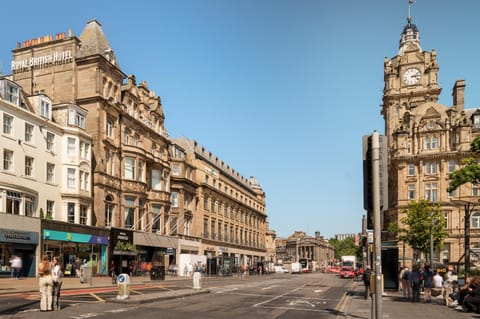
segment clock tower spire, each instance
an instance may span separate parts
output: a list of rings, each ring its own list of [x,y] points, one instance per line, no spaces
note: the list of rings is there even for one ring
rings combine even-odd
[[[400,37],[398,54],[390,59],[386,57],[384,60],[384,83],[382,113],[385,120],[385,134],[390,141],[393,132],[406,125],[411,112],[420,105],[427,102],[437,102],[441,91],[438,84],[438,71],[439,69],[435,50],[429,51],[422,50],[420,43],[420,34],[418,28],[412,21],[412,16],[407,16],[407,23],[404,27]],[[409,1],[409,6],[413,3]]]

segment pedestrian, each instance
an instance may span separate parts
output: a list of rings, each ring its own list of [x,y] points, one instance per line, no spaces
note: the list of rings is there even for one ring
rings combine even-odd
[[[405,268],[404,267],[400,267],[399,272],[398,280],[399,284],[399,291],[403,291],[403,274],[405,270]]]
[[[478,277],[473,279],[472,280],[468,288],[468,293],[465,297],[463,303],[465,310],[472,312],[472,311],[477,312],[479,312],[480,304],[480,278]]]
[[[22,260],[19,256],[15,255],[14,254],[10,260],[10,262],[12,270],[12,277],[14,277],[17,279],[21,278],[20,277],[20,273],[22,268]]]
[[[443,277],[437,272],[439,271],[435,271],[432,281],[432,296],[435,297],[443,298]]]
[[[411,283],[412,289],[412,301],[415,302],[419,302],[420,300],[420,289],[421,273],[418,265],[414,265],[411,272],[410,273],[409,279]]]
[[[40,311],[52,311],[52,303],[53,283],[50,259],[48,255],[44,255],[41,261],[38,266],[39,282],[39,288],[41,296],[40,303]]]
[[[444,293],[445,305],[450,306],[453,301],[452,296],[452,295],[454,291],[454,281],[457,281],[458,277],[452,266],[449,265],[447,268],[447,272],[445,273],[444,288]]]
[[[371,267],[367,265],[365,270],[363,273],[362,278],[364,285],[365,289],[364,296],[365,300],[366,298],[367,300],[370,293],[370,280],[372,272],[370,268]]]
[[[76,278],[80,278],[80,270],[82,263],[82,262],[79,257],[76,257],[74,264],[75,273],[74,275]]]
[[[410,274],[411,272],[409,268],[407,267],[405,267],[402,277],[403,293],[405,299],[407,300],[411,300],[412,296],[412,288],[410,280]]]
[[[112,284],[116,284],[117,280],[117,276],[115,263],[114,260],[112,260],[110,265],[110,269],[109,269],[112,281]]]
[[[60,304],[60,295],[62,283],[63,272],[59,257],[54,257],[53,261],[52,276],[53,283],[52,304],[52,309],[55,310],[59,310],[61,309]]]
[[[433,278],[434,274],[431,270],[429,265],[426,265],[422,274],[424,286],[424,302],[427,303],[431,303],[432,290],[433,286]]]

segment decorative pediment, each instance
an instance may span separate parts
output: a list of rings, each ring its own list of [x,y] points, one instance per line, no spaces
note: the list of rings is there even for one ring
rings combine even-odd
[[[441,114],[433,107],[429,107],[422,118],[423,119],[437,119],[441,117]]]

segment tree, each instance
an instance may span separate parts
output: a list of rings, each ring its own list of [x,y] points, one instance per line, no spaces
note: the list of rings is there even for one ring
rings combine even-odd
[[[467,183],[472,183],[476,184],[480,183],[480,165],[478,162],[478,160],[473,157],[468,157],[470,158],[466,158],[461,162],[464,164],[463,167],[458,170],[456,170],[450,174],[450,183],[447,191],[451,192],[455,190],[460,186]],[[471,151],[475,154],[480,153],[480,136],[474,139],[471,144]]]
[[[342,255],[343,256],[350,255],[354,255],[358,257],[361,257],[361,250],[359,246],[355,244],[355,242],[354,238],[350,237],[347,238],[343,240],[334,239],[334,238],[329,240],[329,243],[333,246],[334,250],[334,256],[336,259],[340,259]]]
[[[414,249],[414,258],[418,259],[418,252],[423,251],[426,255],[430,249],[431,239],[431,234],[433,239],[432,243],[434,248],[441,248],[443,245],[443,241],[447,235],[445,228],[445,219],[439,205],[426,200],[422,200],[418,202],[414,201],[410,202],[408,208],[405,210],[406,216],[400,219],[400,221],[405,227],[403,228],[391,223],[389,230],[397,234],[397,239],[404,241],[407,244]]]

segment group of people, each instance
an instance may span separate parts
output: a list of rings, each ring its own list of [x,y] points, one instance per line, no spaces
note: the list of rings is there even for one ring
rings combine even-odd
[[[407,267],[402,268],[399,275],[399,288],[403,293],[404,299],[414,302],[420,302],[421,291],[423,290],[423,302],[427,303],[431,303],[433,298],[441,298],[447,306],[463,311],[471,311],[480,312],[480,277],[469,277],[464,285],[460,285],[457,275],[452,266],[448,266],[446,271],[443,275],[437,271],[430,268],[427,264],[423,270],[417,265],[414,265],[411,270]]]
[[[62,280],[63,272],[60,261],[59,257],[54,257],[51,263],[49,255],[44,255],[41,261],[38,266],[39,284],[39,288],[41,296],[40,303],[40,311],[45,311],[60,310],[60,292],[62,284]]]

